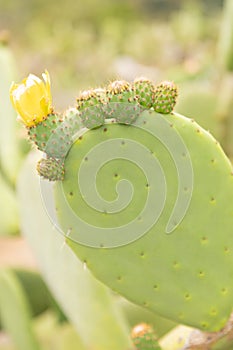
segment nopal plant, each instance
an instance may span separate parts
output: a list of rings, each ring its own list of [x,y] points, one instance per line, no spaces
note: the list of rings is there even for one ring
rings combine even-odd
[[[232,214],[233,210],[233,171],[231,163],[216,140],[193,120],[173,112],[178,94],[176,85],[166,80],[156,85],[148,78],[137,78],[134,82],[114,81],[105,87],[81,92],[77,99],[76,107],[69,109],[62,115],[55,113],[52,107],[49,76],[47,72],[43,75],[44,82],[32,74],[20,84],[13,84],[10,91],[12,103],[28,131],[29,138],[44,155],[36,167],[41,178],[41,187],[47,179],[51,183],[55,205],[56,218],[51,213],[51,219],[56,221],[66,238],[66,243],[100,281],[129,300],[175,322],[197,328],[202,331],[217,334],[216,341],[223,336],[222,329],[229,329],[228,321],[232,310],[233,291],[232,286],[233,264]],[[134,336],[136,349],[140,350],[161,348],[150,327],[146,326]],[[50,198],[44,198],[45,203],[49,203]]]

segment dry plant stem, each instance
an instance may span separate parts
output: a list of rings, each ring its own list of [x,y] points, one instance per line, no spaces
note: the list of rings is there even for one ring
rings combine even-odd
[[[231,346],[233,339],[233,312],[224,328],[217,332],[203,332],[197,329],[181,325],[177,326],[162,338],[158,341],[160,345],[163,350],[210,350],[217,345],[220,340],[224,340],[225,346]]]
[[[228,337],[229,341],[233,339],[233,313],[232,313],[229,319],[229,320],[224,328],[218,332],[212,333],[214,332],[202,332],[198,330],[194,330],[190,335],[186,345],[183,350],[210,350],[218,341],[224,337]]]

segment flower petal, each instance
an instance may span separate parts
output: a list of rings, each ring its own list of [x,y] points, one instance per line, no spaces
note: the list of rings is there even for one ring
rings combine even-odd
[[[13,105],[17,112],[20,116],[24,123],[28,126],[32,126],[37,124],[43,120],[52,110],[51,104],[52,102],[49,73],[46,71],[42,74],[43,80],[42,80],[33,74],[31,74],[19,84],[12,83],[10,90],[10,98]]]

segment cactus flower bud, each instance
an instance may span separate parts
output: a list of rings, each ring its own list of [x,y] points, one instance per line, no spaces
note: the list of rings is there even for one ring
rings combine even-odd
[[[133,329],[131,334],[131,338],[136,349],[137,350],[161,350],[161,348],[157,340],[157,337],[153,328],[149,325],[145,323],[143,323],[136,325]]]
[[[52,100],[50,86],[50,80],[49,73],[46,71],[42,74],[43,80],[32,74],[31,74],[26,78],[19,84],[12,83],[10,90],[10,98],[13,106],[19,115],[19,117],[27,127],[32,127],[44,120],[52,111],[52,105],[51,107]]]

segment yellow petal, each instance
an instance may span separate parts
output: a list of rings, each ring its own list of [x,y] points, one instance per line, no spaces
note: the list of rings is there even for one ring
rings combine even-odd
[[[16,110],[25,124],[29,126],[35,125],[43,120],[52,110],[51,104],[52,102],[49,73],[46,71],[42,74],[43,80],[32,74],[30,74],[27,78],[23,80],[21,84],[17,84],[13,83],[10,88],[10,98],[13,105]]]

